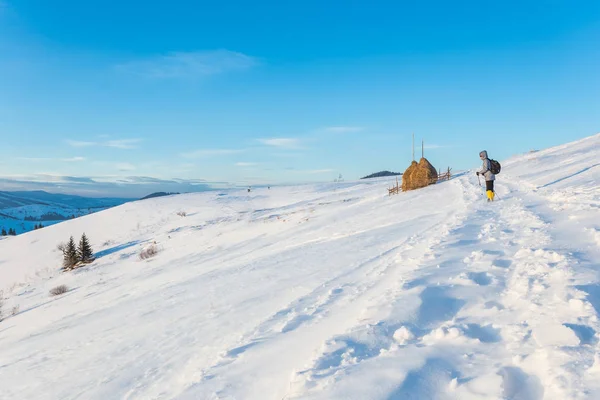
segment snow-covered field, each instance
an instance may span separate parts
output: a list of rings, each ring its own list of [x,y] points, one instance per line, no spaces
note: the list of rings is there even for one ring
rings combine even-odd
[[[394,179],[256,190],[251,193],[237,192],[193,194],[136,202],[0,241],[0,289],[4,289],[6,315],[16,305],[21,311],[0,323],[0,399],[575,399],[600,399],[600,277],[600,134],[578,142],[509,159],[497,181],[498,202],[487,204],[473,172],[425,189],[388,197],[386,187]],[[99,256],[91,266],[69,273],[59,273],[61,256],[55,245],[85,231]],[[160,251],[155,257],[142,261],[137,254],[155,241]],[[65,283],[71,291],[57,297],[49,297],[48,290]]]

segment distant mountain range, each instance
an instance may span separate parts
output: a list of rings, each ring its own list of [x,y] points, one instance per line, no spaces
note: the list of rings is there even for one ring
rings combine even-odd
[[[51,225],[65,220],[79,217],[126,203],[136,199],[110,198],[88,198],[79,196],[59,194],[53,194],[42,191],[16,191],[12,192],[0,191],[0,232],[3,228],[7,231],[12,228],[19,234],[33,230],[35,226],[41,223],[45,226]]]
[[[388,171],[379,171],[381,172],[374,173],[370,175],[366,176],[360,179],[368,179],[382,177],[395,176],[399,176],[403,174],[401,173],[394,172]]]
[[[142,200],[160,197],[166,196],[175,195],[177,195],[181,193],[173,192],[156,192],[139,199]]]

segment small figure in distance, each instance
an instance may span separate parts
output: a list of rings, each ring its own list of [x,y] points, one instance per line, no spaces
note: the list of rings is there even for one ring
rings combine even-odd
[[[494,186],[495,176],[492,172],[492,167],[490,159],[488,158],[488,154],[486,150],[479,152],[479,156],[483,163],[481,170],[476,173],[478,176],[480,175],[484,176],[486,183],[486,193],[488,202],[493,201],[495,196],[494,190]]]

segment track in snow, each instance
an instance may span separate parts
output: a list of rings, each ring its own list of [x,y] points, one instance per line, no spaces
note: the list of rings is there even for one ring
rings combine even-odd
[[[463,175],[434,187],[390,197],[385,196],[385,182],[275,189],[240,196],[191,195],[136,203],[0,242],[0,277],[18,282],[7,286],[7,308],[18,303],[23,311],[0,324],[0,386],[9,398],[248,399],[577,399],[600,398],[599,320],[600,198],[595,170],[579,161],[598,159],[588,142],[526,156],[527,167],[509,166],[498,179],[499,201],[488,205],[474,175]],[[73,274],[57,274],[56,238],[84,231],[98,242],[99,258],[94,264]],[[156,240],[162,250],[156,258],[143,262],[136,258],[140,248]],[[59,298],[48,299],[47,289],[64,282],[73,290]],[[175,215],[180,209],[189,212],[185,219]]]

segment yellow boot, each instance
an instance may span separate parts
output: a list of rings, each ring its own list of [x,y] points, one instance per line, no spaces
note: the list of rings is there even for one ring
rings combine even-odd
[[[487,195],[488,201],[493,201],[494,199],[494,192],[490,190],[489,189],[486,193]]]

